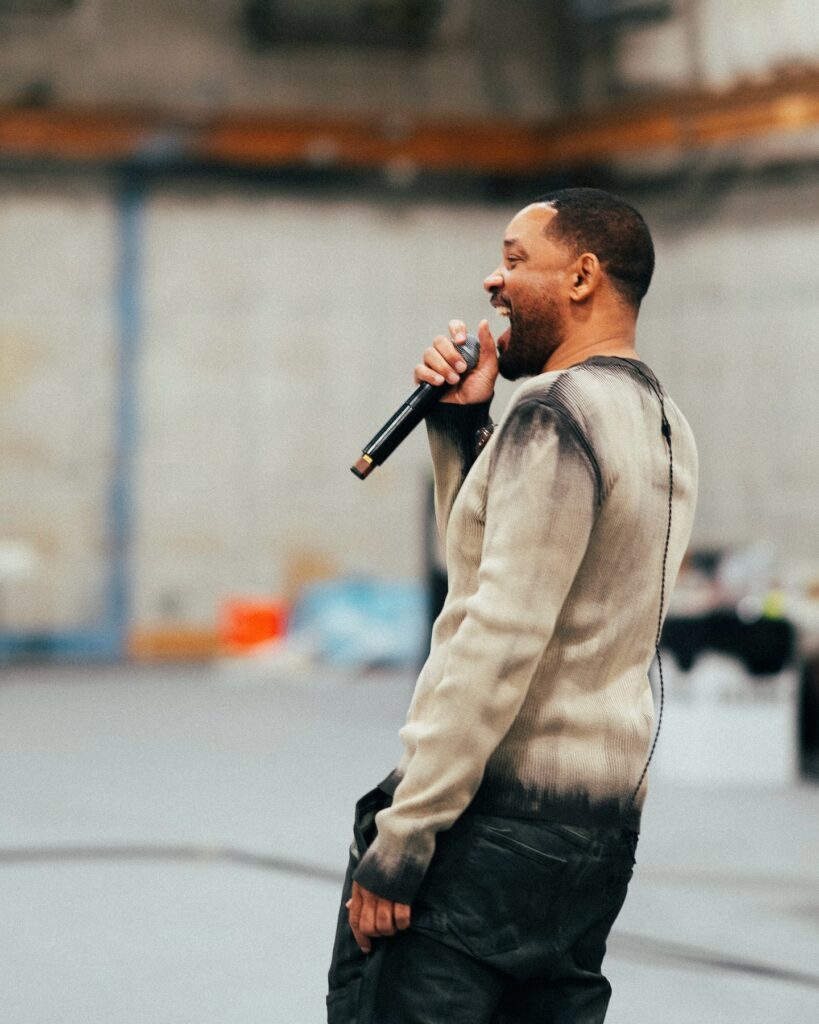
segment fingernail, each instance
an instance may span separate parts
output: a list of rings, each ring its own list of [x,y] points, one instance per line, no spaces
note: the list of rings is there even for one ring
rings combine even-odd
[[[467,364],[463,360],[459,360],[455,365],[458,371],[462,372],[467,369]]]
[[[441,384],[444,383],[444,378],[437,374],[435,380],[437,384]]]
[[[448,381],[452,384],[458,383],[459,378],[457,374],[453,372],[450,372],[447,377]]]

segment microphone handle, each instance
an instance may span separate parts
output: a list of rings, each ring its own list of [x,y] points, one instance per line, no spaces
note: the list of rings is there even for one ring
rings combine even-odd
[[[362,450],[362,455],[350,469],[363,480],[377,465],[384,462],[387,458],[425,417],[431,406],[439,400],[441,389],[448,390],[447,385],[434,386],[424,382],[417,388]]]
[[[424,382],[413,392],[364,448],[360,457],[351,467],[351,471],[361,479],[365,479],[374,468],[382,463],[421,421],[429,411],[432,406],[450,390],[450,385],[444,384],[434,386]],[[467,334],[461,353],[467,368],[463,373],[468,373],[477,365],[480,355],[480,343],[477,337]]]

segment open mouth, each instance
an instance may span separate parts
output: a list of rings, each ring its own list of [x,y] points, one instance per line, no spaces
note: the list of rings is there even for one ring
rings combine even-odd
[[[511,325],[497,337],[497,344],[499,352],[503,353],[509,345],[511,334]],[[496,312],[501,316],[508,319],[511,317],[511,310],[509,306],[500,301],[492,301],[491,303]]]

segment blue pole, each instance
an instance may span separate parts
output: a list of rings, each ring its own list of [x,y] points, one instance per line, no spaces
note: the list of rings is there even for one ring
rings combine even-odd
[[[117,196],[118,258],[115,295],[118,329],[117,391],[114,460],[110,507],[111,563],[107,600],[107,638],[111,653],[121,655],[125,652],[131,615],[131,549],[133,506],[133,465],[138,436],[138,420],[136,376],[141,327],[140,289],[142,268],[142,236],[144,196],[141,186],[132,180],[125,180]]]
[[[117,354],[115,388],[114,456],[108,510],[108,535],[110,566],[102,613],[97,621],[73,630],[28,633],[0,630],[0,664],[28,657],[48,657],[76,659],[121,657],[125,653],[130,621],[132,507],[133,501],[133,462],[137,444],[138,420],[136,377],[141,325],[142,224],[144,213],[144,193],[140,182],[127,178],[121,185],[116,197],[117,241],[117,262],[114,285],[114,297],[117,331]]]

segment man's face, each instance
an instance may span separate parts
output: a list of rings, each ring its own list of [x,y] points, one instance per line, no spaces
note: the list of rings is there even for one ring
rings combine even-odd
[[[537,202],[525,208],[512,219],[505,232],[502,263],[485,279],[484,288],[490,293],[491,303],[501,314],[509,318],[510,326],[498,337],[499,369],[502,376],[510,380],[541,373],[547,361],[563,340],[563,306],[561,300],[572,260],[567,250],[558,243],[544,236],[544,232],[557,213],[553,207]]]

